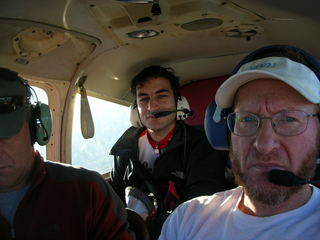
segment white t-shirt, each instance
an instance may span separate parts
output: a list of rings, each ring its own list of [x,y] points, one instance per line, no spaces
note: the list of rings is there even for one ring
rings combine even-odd
[[[227,191],[217,193],[211,196],[204,196],[193,199],[180,205],[166,221],[163,227],[159,240],[272,240],[276,239],[287,240],[307,240],[320,239],[320,189],[313,186],[313,192],[311,197],[308,202],[299,208],[283,213],[268,217],[258,217],[245,214],[237,208],[244,190],[240,187]]]
[[[154,149],[150,144],[147,137],[147,134],[144,134],[144,135],[140,137],[138,141],[139,151],[139,159],[142,164],[147,168],[152,170],[154,167],[155,160],[160,156],[160,152],[158,149]]]

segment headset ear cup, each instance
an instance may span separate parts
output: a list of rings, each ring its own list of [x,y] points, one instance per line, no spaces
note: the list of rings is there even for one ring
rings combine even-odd
[[[177,108],[176,119],[179,120],[184,120],[186,119],[193,114],[190,109],[190,106],[185,96],[179,96],[177,100]]]
[[[52,125],[51,112],[49,106],[40,102],[37,102],[35,109],[36,117],[35,122],[36,120],[36,125],[35,134],[37,143],[42,146],[47,144],[49,142],[52,132]]]
[[[136,102],[134,102],[133,105],[130,106],[130,122],[132,126],[138,128],[143,127],[143,125],[140,118],[138,110],[138,107]]]
[[[229,150],[230,142],[229,144],[230,136],[230,132],[227,125],[226,118],[231,111],[232,113],[232,108],[224,109],[216,109],[218,108],[215,102],[213,101],[208,105],[205,113],[205,117],[204,126],[206,135],[209,142],[214,149],[220,150],[224,150],[228,151]]]

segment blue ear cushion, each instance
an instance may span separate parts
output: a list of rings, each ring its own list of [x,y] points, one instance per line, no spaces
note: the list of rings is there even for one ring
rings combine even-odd
[[[214,149],[221,150],[229,150],[229,132],[226,121],[225,121],[224,117],[226,117],[231,110],[232,109],[223,109],[221,114],[222,116],[220,121],[218,122],[214,121],[213,117],[217,106],[215,102],[213,100],[208,106],[205,113],[205,119],[204,124],[205,132],[209,142]]]

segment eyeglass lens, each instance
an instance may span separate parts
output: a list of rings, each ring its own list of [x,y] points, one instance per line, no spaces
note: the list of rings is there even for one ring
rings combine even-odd
[[[23,106],[23,98],[19,97],[0,97],[0,113],[10,113],[16,110],[20,107]]]
[[[249,112],[234,112],[228,115],[227,120],[228,127],[231,132],[236,135],[241,136],[250,136],[255,134],[259,128],[261,124],[261,120],[268,119],[272,121],[272,126],[275,132],[280,135],[289,136],[297,135],[301,133],[306,129],[308,122],[309,116],[313,116],[315,115],[310,115],[302,111],[296,110],[292,110],[288,111],[282,111],[277,113],[272,117],[262,117]]]

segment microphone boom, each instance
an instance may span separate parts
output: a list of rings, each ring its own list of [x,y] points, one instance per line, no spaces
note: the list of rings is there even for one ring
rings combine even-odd
[[[306,184],[311,183],[311,182],[305,179],[299,177],[295,175],[292,172],[283,170],[275,169],[273,170],[271,170],[268,174],[268,178],[271,183],[278,185],[285,186],[289,187],[302,184]]]
[[[154,112],[153,115],[156,119],[157,118],[164,117],[173,113],[182,112],[186,114],[188,116],[192,116],[193,114],[193,112],[187,109],[177,109],[179,110],[169,111],[164,111]]]
[[[173,113],[178,112],[176,111],[162,111],[154,113],[153,112],[153,116],[156,118],[164,117]]]

